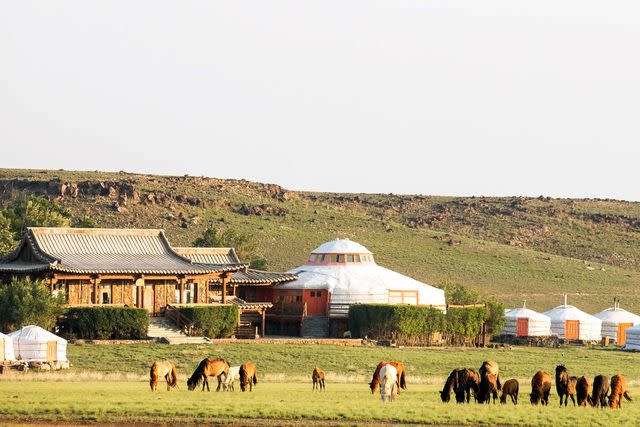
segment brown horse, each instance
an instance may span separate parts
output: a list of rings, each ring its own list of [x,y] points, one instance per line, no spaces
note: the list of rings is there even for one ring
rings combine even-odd
[[[621,408],[621,403],[623,397],[628,401],[632,401],[627,389],[627,382],[625,378],[622,374],[616,374],[611,379],[611,392],[609,396],[609,406],[612,408]]]
[[[477,402],[480,389],[480,377],[473,369],[460,369],[457,376],[457,380],[454,386],[454,391],[457,403],[470,403],[471,390],[472,391]]]
[[[175,367],[173,363],[169,361],[157,361],[152,364],[150,371],[150,385],[151,391],[156,391],[160,377],[164,377],[166,381],[167,385],[167,391],[174,387],[177,387],[178,383],[177,372]]]
[[[578,379],[576,387],[576,391],[577,401],[578,406],[586,406],[590,399],[591,385],[587,377],[582,376]]]
[[[245,392],[249,387],[249,391],[252,391],[253,385],[257,385],[257,372],[255,364],[248,362],[240,366],[240,384],[242,392]]]
[[[440,393],[441,399],[444,404],[450,401],[450,396],[453,389],[457,384],[457,380],[460,370],[461,369],[454,369],[450,374],[444,384],[443,389]]]
[[[530,401],[532,405],[537,405],[540,401],[544,405],[548,405],[548,400],[551,388],[551,377],[547,372],[543,371],[538,371],[534,376],[531,381],[532,387],[532,391],[530,395]]]
[[[218,378],[218,386],[216,391],[220,390],[223,379],[226,375],[229,369],[229,365],[225,360],[220,358],[214,359],[207,359],[202,360],[192,375],[187,381],[188,388],[190,391],[194,390],[199,383],[203,381],[202,391],[206,387],[209,392],[210,390],[208,379],[209,376],[213,376]]]
[[[510,397],[513,404],[517,405],[518,396],[519,392],[519,382],[515,379],[508,379],[502,387],[502,394],[500,398],[500,404],[506,404],[506,400],[508,395]]]
[[[489,372],[485,371],[481,378],[479,388],[479,392],[477,398],[477,403],[485,403],[490,404],[492,396],[494,405],[498,396],[498,376]]]
[[[568,398],[570,397],[574,406],[576,405],[575,397],[578,378],[574,376],[569,377],[567,369],[564,365],[557,365],[555,373],[555,381],[556,389],[560,399],[560,406],[562,406],[564,398],[564,405],[567,406],[568,402]]]
[[[591,398],[590,399],[590,403],[592,407],[597,407],[598,405],[603,408],[607,406],[606,403],[606,398],[609,392],[610,387],[609,378],[603,375],[597,375],[594,379]]]
[[[501,384],[499,376],[499,367],[497,363],[493,361],[484,361],[478,372],[480,378],[481,380],[485,372],[492,374],[496,376],[496,380],[497,390],[501,390]]]
[[[399,362],[391,361],[387,362],[382,360],[377,366],[375,371],[369,384],[372,393],[374,395],[380,384],[380,380],[379,375],[380,370],[384,365],[389,364],[395,367],[397,371],[397,394],[400,395],[400,390],[401,388],[405,390],[407,389],[406,382],[406,370],[405,365]]]
[[[317,389],[319,390],[326,391],[325,388],[325,374],[323,370],[317,367],[315,367],[312,374],[313,388],[313,392]]]

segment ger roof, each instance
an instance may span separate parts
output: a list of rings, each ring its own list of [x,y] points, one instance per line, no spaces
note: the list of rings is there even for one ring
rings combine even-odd
[[[174,250],[181,255],[189,259],[195,263],[205,265],[222,262],[239,264],[240,260],[234,248],[195,247],[175,247]],[[248,284],[271,283],[281,283],[296,280],[298,277],[294,274],[288,273],[270,272],[248,268],[245,267],[233,273],[229,282],[231,284]]]
[[[593,315],[598,318],[604,322],[617,323],[632,323],[635,325],[640,324],[640,316],[618,307],[612,307],[595,314]]]
[[[245,266],[239,263],[197,264],[179,254],[171,247],[163,231],[158,229],[112,229],[90,228],[56,228],[35,227],[28,228],[18,248],[6,257],[0,260],[0,272],[14,272],[23,273],[49,270],[80,274],[130,274],[134,273],[155,274],[205,274],[239,270]]]
[[[329,254],[338,253],[368,254],[372,254],[367,248],[362,245],[358,243],[345,238],[346,239],[337,239],[330,241],[326,242],[318,247],[311,252],[313,253]]]

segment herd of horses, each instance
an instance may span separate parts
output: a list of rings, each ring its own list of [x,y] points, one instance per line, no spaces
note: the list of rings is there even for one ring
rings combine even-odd
[[[469,403],[472,392],[476,403],[495,403],[498,396],[498,391],[503,391],[499,401],[504,404],[508,398],[516,405],[518,401],[519,385],[517,379],[510,379],[502,385],[500,380],[498,364],[492,361],[484,361],[478,372],[471,369],[454,369],[448,377],[440,394],[442,402],[449,402],[452,391],[457,403]],[[628,401],[632,401],[627,388],[627,382],[623,374],[616,374],[609,379],[606,375],[596,375],[592,384],[586,376],[569,376],[567,368],[563,365],[558,365],[555,370],[555,382],[556,390],[560,400],[560,406],[567,406],[569,397],[574,405],[583,406],[621,408],[623,398]],[[531,381],[530,403],[534,405],[540,404],[548,405],[552,382],[550,374],[544,371],[537,371]]]
[[[470,368],[454,369],[448,377],[440,394],[443,403],[450,402],[452,392],[457,403],[470,403],[472,395],[476,403],[482,404],[495,403],[501,390],[500,403],[505,404],[508,398],[517,406],[520,385],[516,379],[509,379],[502,385],[498,364],[493,361],[484,361],[477,372]],[[560,400],[560,406],[567,406],[569,397],[574,405],[583,406],[621,408],[623,398],[632,401],[627,388],[627,382],[623,374],[616,374],[609,379],[606,375],[597,375],[591,383],[587,377],[570,376],[566,367],[559,364],[555,370],[555,387]],[[216,377],[218,381],[217,391],[234,391],[234,381],[239,380],[242,392],[251,391],[258,381],[255,363],[248,362],[238,366],[231,366],[222,358],[202,360],[187,381],[188,390],[193,390],[202,382],[202,389],[210,390],[208,377]],[[398,361],[380,361],[376,367],[369,385],[372,395],[379,389],[382,402],[392,402],[402,391],[407,389],[406,366]],[[150,370],[150,383],[151,391],[156,391],[160,377],[164,377],[168,390],[179,385],[175,365],[169,361],[158,361],[153,363]],[[537,371],[531,381],[530,403],[548,405],[552,382],[550,374],[544,371]],[[312,373],[313,391],[325,391],[325,372],[317,366]]]

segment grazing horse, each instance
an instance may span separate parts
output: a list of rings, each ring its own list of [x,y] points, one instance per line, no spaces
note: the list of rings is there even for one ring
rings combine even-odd
[[[607,406],[606,402],[607,394],[609,393],[610,385],[608,377],[603,375],[597,375],[594,379],[591,398],[590,403],[592,407],[597,407],[598,405],[603,408]]]
[[[239,379],[239,374],[240,366],[235,366],[229,368],[223,379],[223,391],[234,391],[234,381]]]
[[[499,377],[499,367],[497,363],[493,361],[484,361],[478,372],[481,379],[486,371],[487,372],[496,376],[496,380],[497,390],[501,390],[501,383]]]
[[[490,373],[485,371],[481,378],[479,388],[479,392],[477,396],[478,403],[484,403],[489,404],[491,401],[492,396],[494,405],[498,396],[498,384],[497,386],[498,379],[497,375]]]
[[[164,377],[166,381],[167,387],[167,391],[174,387],[177,387],[178,383],[177,372],[175,366],[172,362],[168,361],[157,361],[152,364],[150,371],[150,385],[151,391],[157,391],[158,382],[160,377]]]
[[[511,398],[513,405],[517,405],[518,396],[519,390],[519,382],[515,379],[508,379],[502,387],[502,394],[500,398],[500,404],[506,404],[507,395]]]
[[[475,400],[477,401],[480,390],[480,377],[474,370],[470,369],[458,369],[457,379],[453,389],[456,397],[456,402],[459,403],[470,403],[471,390],[473,392]]]
[[[209,376],[213,376],[218,378],[218,386],[216,391],[220,391],[223,376],[225,376],[229,369],[229,365],[225,360],[220,358],[216,359],[207,359],[202,360],[192,375],[187,381],[188,388],[190,391],[194,390],[199,383],[203,380],[202,392],[206,387],[209,392],[210,390],[208,379]]]
[[[611,379],[611,392],[609,396],[609,406],[612,408],[621,408],[622,397],[631,402],[632,400],[627,390],[627,382],[625,378],[622,374],[616,374]]]
[[[458,369],[454,369],[450,374],[444,384],[443,389],[440,393],[441,399],[443,403],[449,403],[450,399],[451,392],[457,384],[458,373],[462,370]]]
[[[369,384],[372,393],[374,395],[380,384],[380,377],[379,375],[381,368],[387,364],[393,365],[397,372],[397,394],[400,395],[400,389],[407,390],[406,381],[406,369],[405,365],[399,362],[393,361],[385,362],[387,361],[381,361],[377,366],[375,371]]]
[[[537,405],[540,401],[544,405],[548,405],[548,400],[551,388],[551,377],[547,372],[543,371],[538,371],[534,376],[531,381],[532,387],[532,391],[530,395],[530,401],[532,405]]]
[[[241,390],[242,392],[246,391],[248,386],[250,393],[254,385],[257,385],[257,372],[255,364],[248,362],[242,365],[241,365],[239,373]]]
[[[590,399],[591,385],[586,377],[583,376],[578,379],[576,387],[577,402],[578,406],[586,406]]]
[[[388,402],[393,401],[397,390],[398,374],[397,369],[393,365],[389,364],[385,364],[380,370],[379,374],[380,380],[380,392],[381,398],[383,402]]]
[[[568,402],[568,398],[570,397],[574,406],[576,405],[575,397],[578,378],[574,376],[569,377],[567,369],[564,365],[557,365],[555,372],[555,381],[556,389],[560,399],[560,406],[562,406],[564,398],[564,405],[567,406]]]
[[[325,391],[325,374],[323,370],[317,367],[315,367],[312,373],[313,389],[315,392],[317,388],[320,392],[320,390]]]

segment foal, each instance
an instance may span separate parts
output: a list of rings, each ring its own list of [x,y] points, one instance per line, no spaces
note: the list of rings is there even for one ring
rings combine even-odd
[[[325,374],[323,370],[318,367],[315,367],[312,374],[313,387],[313,391],[317,391],[315,390],[318,389],[318,391],[326,391],[325,388]]]

